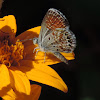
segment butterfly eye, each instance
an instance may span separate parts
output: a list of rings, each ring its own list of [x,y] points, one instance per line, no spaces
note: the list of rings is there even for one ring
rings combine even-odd
[[[49,39],[50,41],[50,36]]]

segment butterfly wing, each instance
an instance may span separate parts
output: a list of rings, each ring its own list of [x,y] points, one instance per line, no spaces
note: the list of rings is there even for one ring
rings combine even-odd
[[[73,51],[76,46],[76,38],[72,31],[70,30],[69,30],[62,28],[57,28],[53,31],[53,35],[52,33],[47,35],[44,39],[44,41],[42,43],[42,47],[46,48],[45,49],[45,51],[53,52],[57,51],[58,52],[64,52],[69,53]]]
[[[59,11],[53,8],[50,8],[47,12],[42,22],[41,27],[41,28],[38,40],[38,44],[41,44],[44,39],[47,35],[51,33],[57,28],[69,28],[69,23],[65,16]]]
[[[69,30],[69,25],[68,21],[64,15],[59,11],[53,8],[49,9],[44,18],[41,26],[41,29],[39,37],[39,43],[41,48],[44,48],[45,51],[53,52],[55,51],[60,52],[64,52],[68,53],[73,51],[76,45],[76,40],[75,36],[71,30]]]

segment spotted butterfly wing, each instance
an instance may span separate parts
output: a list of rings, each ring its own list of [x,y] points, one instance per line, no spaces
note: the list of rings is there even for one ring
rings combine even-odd
[[[53,8],[52,8],[50,9],[49,9],[44,18],[41,25],[41,29],[38,40],[38,44],[39,46],[41,51],[47,52],[51,52],[52,53],[58,58],[62,61],[66,63],[67,63],[67,59],[59,52],[64,52],[68,53],[73,51],[75,47],[76,41],[75,36],[71,30],[69,30],[69,25],[68,21],[64,15],[59,11]]]
[[[39,36],[39,43],[42,42],[42,41],[46,35],[50,34],[49,33],[57,28],[66,28],[66,26],[70,27],[68,26],[69,24],[67,20],[63,14],[59,11],[53,8],[50,8],[46,14],[42,22],[41,26],[41,30]]]

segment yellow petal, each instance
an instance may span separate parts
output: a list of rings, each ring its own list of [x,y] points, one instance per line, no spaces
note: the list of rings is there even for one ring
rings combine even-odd
[[[46,63],[44,64],[49,65],[55,64],[61,62],[58,58],[53,55],[54,54],[48,53],[46,54],[46,58],[43,51],[42,53],[41,51],[39,52],[38,53],[35,59],[35,61],[36,63]],[[65,55],[65,57],[67,60],[71,60],[74,59],[74,53],[62,53],[64,57]],[[45,62],[44,61],[44,56],[45,58]]]
[[[2,32],[10,33],[14,33],[15,34],[17,30],[16,21],[15,17],[13,15],[10,15],[6,16],[2,17],[4,18],[0,18],[0,30],[4,31]]]
[[[45,65],[45,63],[40,63],[39,61],[39,64],[38,64],[33,61],[34,62],[27,60],[23,60],[22,62],[21,60],[21,65],[23,66],[17,68],[19,69],[25,73],[26,73],[27,77],[31,80],[42,83],[48,85],[49,85],[58,89],[64,92],[67,92],[68,90],[67,86],[66,85],[59,75],[58,76],[57,72],[50,67]]]
[[[6,66],[2,64],[1,66],[0,64],[0,95],[1,97],[5,95],[6,93],[7,95],[7,92],[11,89],[10,82],[9,72]]]
[[[75,59],[75,55],[73,51],[72,53],[61,53],[67,60],[71,60]]]
[[[27,31],[30,31],[35,32],[37,34],[41,33],[40,32],[41,26],[37,26],[37,27],[32,28]]]
[[[22,93],[26,93],[24,94],[29,95],[30,93],[30,83],[28,79],[24,73],[20,71],[18,71],[20,70],[15,67],[10,67],[9,72],[11,80],[11,85],[15,92],[16,91]]]
[[[33,84],[32,86],[31,84],[31,90],[30,95],[27,95],[23,93],[17,92],[19,91],[13,91],[11,88],[11,91],[9,93],[2,97],[4,100],[38,100],[41,92],[41,86]]]
[[[32,41],[28,40],[31,39],[35,37],[38,37],[39,32],[40,34],[40,28],[42,27],[39,26],[34,28],[33,28],[26,31],[22,33],[16,37],[14,42],[16,42],[17,39],[22,40],[22,41],[24,45],[24,47],[26,47],[30,45],[33,45],[33,41],[31,40]],[[24,41],[23,42],[23,40],[24,40]],[[33,51],[33,50],[32,49],[32,51]]]
[[[16,100],[16,96],[17,97],[14,91],[13,90],[12,88],[6,95],[5,95],[1,97],[5,100]]]
[[[32,85],[31,86],[31,96],[32,100],[38,100],[40,96],[41,92],[41,86],[34,84]]]
[[[41,26],[39,26],[34,28],[33,28],[26,31],[22,33],[16,37],[16,41],[18,39],[22,40],[31,39],[34,37],[38,37],[38,35],[40,32],[40,30]]]

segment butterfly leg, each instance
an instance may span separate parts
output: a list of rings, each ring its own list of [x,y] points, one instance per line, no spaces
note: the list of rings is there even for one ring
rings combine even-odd
[[[54,55],[63,62],[67,64],[68,64],[68,60],[59,52],[53,52]]]
[[[39,47],[35,47],[37,48],[34,48],[33,53],[34,53],[36,49],[39,49]]]
[[[36,52],[35,59],[37,55],[39,51],[40,51],[42,50],[37,50]]]
[[[46,58],[46,53],[45,51],[44,58],[44,63]]]

